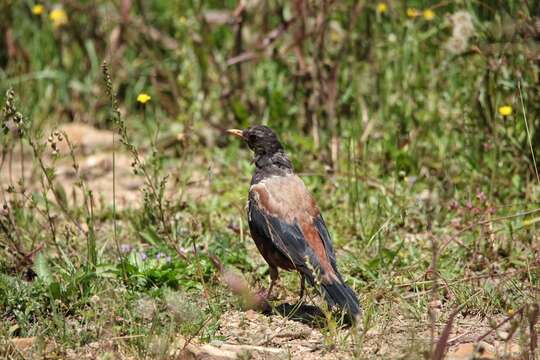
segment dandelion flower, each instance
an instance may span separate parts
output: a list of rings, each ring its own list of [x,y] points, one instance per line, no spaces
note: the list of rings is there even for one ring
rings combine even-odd
[[[68,20],[68,17],[66,12],[61,8],[57,8],[53,10],[50,12],[49,17],[52,22],[54,27],[57,28],[67,24]]]
[[[515,314],[515,310],[511,309],[508,309],[508,315],[511,316]]]
[[[413,18],[418,16],[419,14],[418,10],[414,8],[408,8],[406,11],[407,16]]]
[[[500,107],[499,107],[498,111],[501,116],[506,117],[512,115],[513,110],[511,106],[509,105],[505,105]]]
[[[468,49],[468,40],[462,37],[457,37],[453,36],[448,39],[448,40],[446,44],[446,49],[450,52],[454,54],[458,55],[464,52]]]
[[[138,102],[144,105],[145,104],[149,101],[150,101],[152,97],[145,93],[140,93],[137,97],[137,102]]]
[[[31,9],[32,13],[33,14],[37,16],[42,15],[45,9],[43,5],[39,4],[35,4]]]
[[[423,16],[425,20],[429,21],[433,20],[435,16],[435,12],[434,11],[430,9],[425,9],[423,13]]]
[[[452,36],[448,40],[446,46],[447,50],[455,54],[460,54],[466,51],[468,48],[469,39],[474,36],[475,32],[472,15],[466,11],[459,11],[449,16],[452,23]]]
[[[386,13],[388,9],[388,7],[386,3],[382,3],[382,2],[377,4],[377,12],[381,14]]]
[[[466,11],[459,11],[449,16],[453,26],[452,33],[454,37],[461,37],[467,40],[474,35],[475,32],[472,15]]]

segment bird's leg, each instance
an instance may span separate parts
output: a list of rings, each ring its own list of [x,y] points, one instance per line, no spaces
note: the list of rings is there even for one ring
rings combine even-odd
[[[269,268],[271,281],[270,286],[268,289],[266,297],[269,299],[274,285],[278,278],[278,269],[275,267],[271,267]]]
[[[303,299],[305,290],[305,278],[304,274],[300,273],[301,278],[300,289],[300,297],[299,302]]]

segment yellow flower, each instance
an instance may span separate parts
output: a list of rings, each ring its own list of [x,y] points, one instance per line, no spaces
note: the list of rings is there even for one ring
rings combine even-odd
[[[407,16],[413,18],[418,16],[419,14],[418,10],[414,8],[408,8],[406,12]]]
[[[515,313],[515,310],[511,309],[508,310],[508,315],[511,316]]]
[[[68,17],[66,12],[61,8],[57,8],[53,10],[50,12],[49,17],[52,22],[54,27],[60,27],[68,23]]]
[[[423,13],[423,16],[425,20],[430,21],[435,17],[435,13],[434,11],[430,9],[425,9]]]
[[[151,96],[145,93],[140,93],[137,97],[137,102],[138,102],[142,104],[146,104],[147,102],[151,100]]]
[[[382,2],[377,4],[377,12],[381,14],[386,13],[388,9],[388,7],[386,3],[382,3]]]
[[[504,117],[512,115],[513,110],[511,106],[509,105],[506,105],[499,107],[498,112],[499,110],[499,114]]]
[[[33,14],[38,16],[42,14],[43,14],[44,10],[45,10],[44,6],[40,4],[35,4],[31,9],[31,10]]]

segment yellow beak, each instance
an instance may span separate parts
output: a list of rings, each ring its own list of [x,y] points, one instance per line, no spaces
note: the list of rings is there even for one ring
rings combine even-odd
[[[226,132],[232,135],[239,137],[243,139],[244,138],[243,133],[243,131],[238,129],[230,129],[226,130]]]

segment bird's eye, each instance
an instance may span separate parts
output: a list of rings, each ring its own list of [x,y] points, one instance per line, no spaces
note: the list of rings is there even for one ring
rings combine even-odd
[[[255,134],[252,133],[248,135],[248,138],[249,142],[252,142],[256,141],[257,137]]]

